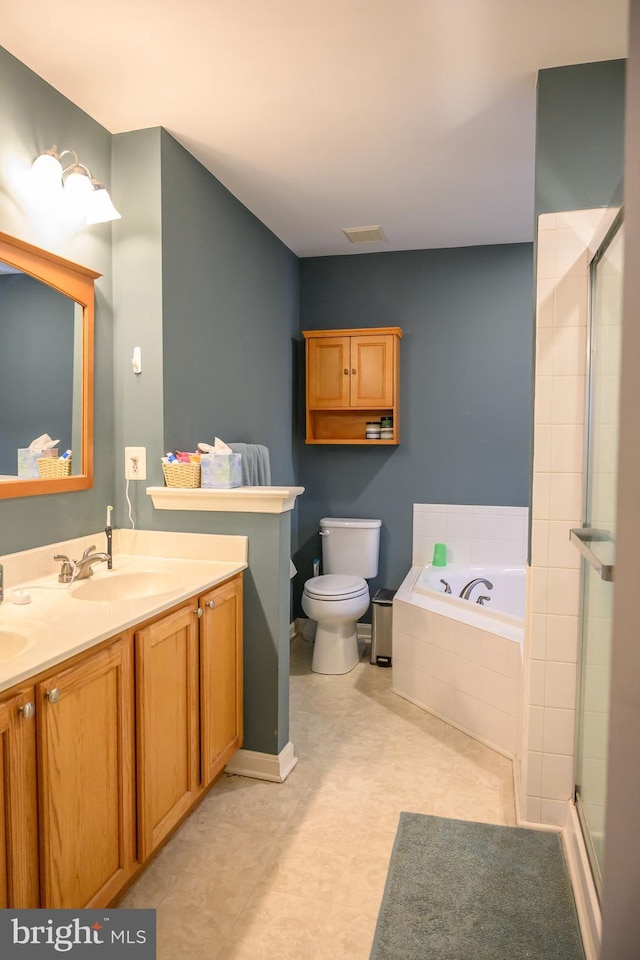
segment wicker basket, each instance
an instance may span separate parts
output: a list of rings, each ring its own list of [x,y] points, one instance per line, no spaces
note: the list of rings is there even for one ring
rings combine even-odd
[[[201,469],[200,464],[192,463],[179,463],[174,462],[162,464],[166,486],[171,487],[196,488],[200,487],[200,481]]]
[[[53,457],[38,457],[37,462],[40,477],[46,479],[61,478],[71,475],[71,470],[72,462],[70,457],[66,459],[60,459]]]

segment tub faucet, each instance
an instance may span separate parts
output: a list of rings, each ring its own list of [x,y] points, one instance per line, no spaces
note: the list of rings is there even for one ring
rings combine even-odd
[[[489,590],[493,589],[493,584],[489,581],[483,578],[476,578],[465,585],[459,596],[461,599],[468,600],[470,599],[470,593],[475,586],[479,584],[484,584],[487,589]]]

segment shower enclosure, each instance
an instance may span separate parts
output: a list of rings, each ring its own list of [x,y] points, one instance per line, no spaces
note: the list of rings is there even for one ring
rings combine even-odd
[[[576,720],[575,801],[596,887],[600,895],[605,851],[605,815],[611,633],[615,568],[615,534],[621,328],[624,231],[621,211],[590,263],[590,312],[587,411],[584,527],[571,532],[571,538],[582,554],[581,646],[579,667],[580,691]]]

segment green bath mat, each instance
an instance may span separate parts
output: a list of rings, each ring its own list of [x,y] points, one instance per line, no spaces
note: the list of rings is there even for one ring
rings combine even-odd
[[[559,834],[408,813],[401,813],[379,916],[370,960],[585,960],[576,913]]]

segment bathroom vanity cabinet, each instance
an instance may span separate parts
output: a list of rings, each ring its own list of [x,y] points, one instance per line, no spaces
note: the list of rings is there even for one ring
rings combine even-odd
[[[183,605],[135,633],[138,797],[138,840],[141,859],[145,860],[176,826],[242,743],[242,577],[237,576]]]
[[[399,443],[399,347],[402,331],[399,327],[303,331],[306,342],[306,442],[310,444],[350,444],[389,445]],[[367,421],[380,421],[381,417],[393,417],[393,439],[368,440],[365,436]]]
[[[0,865],[0,907],[89,907],[107,905],[133,872],[135,856],[134,814],[133,671],[131,638],[125,636],[110,642],[100,650],[46,674],[10,695],[0,706],[0,728],[2,732],[0,791],[0,848],[5,853]]]
[[[103,907],[113,902],[153,852],[185,816],[242,742],[242,574],[238,574],[202,594],[134,627],[0,695],[0,907]]]

